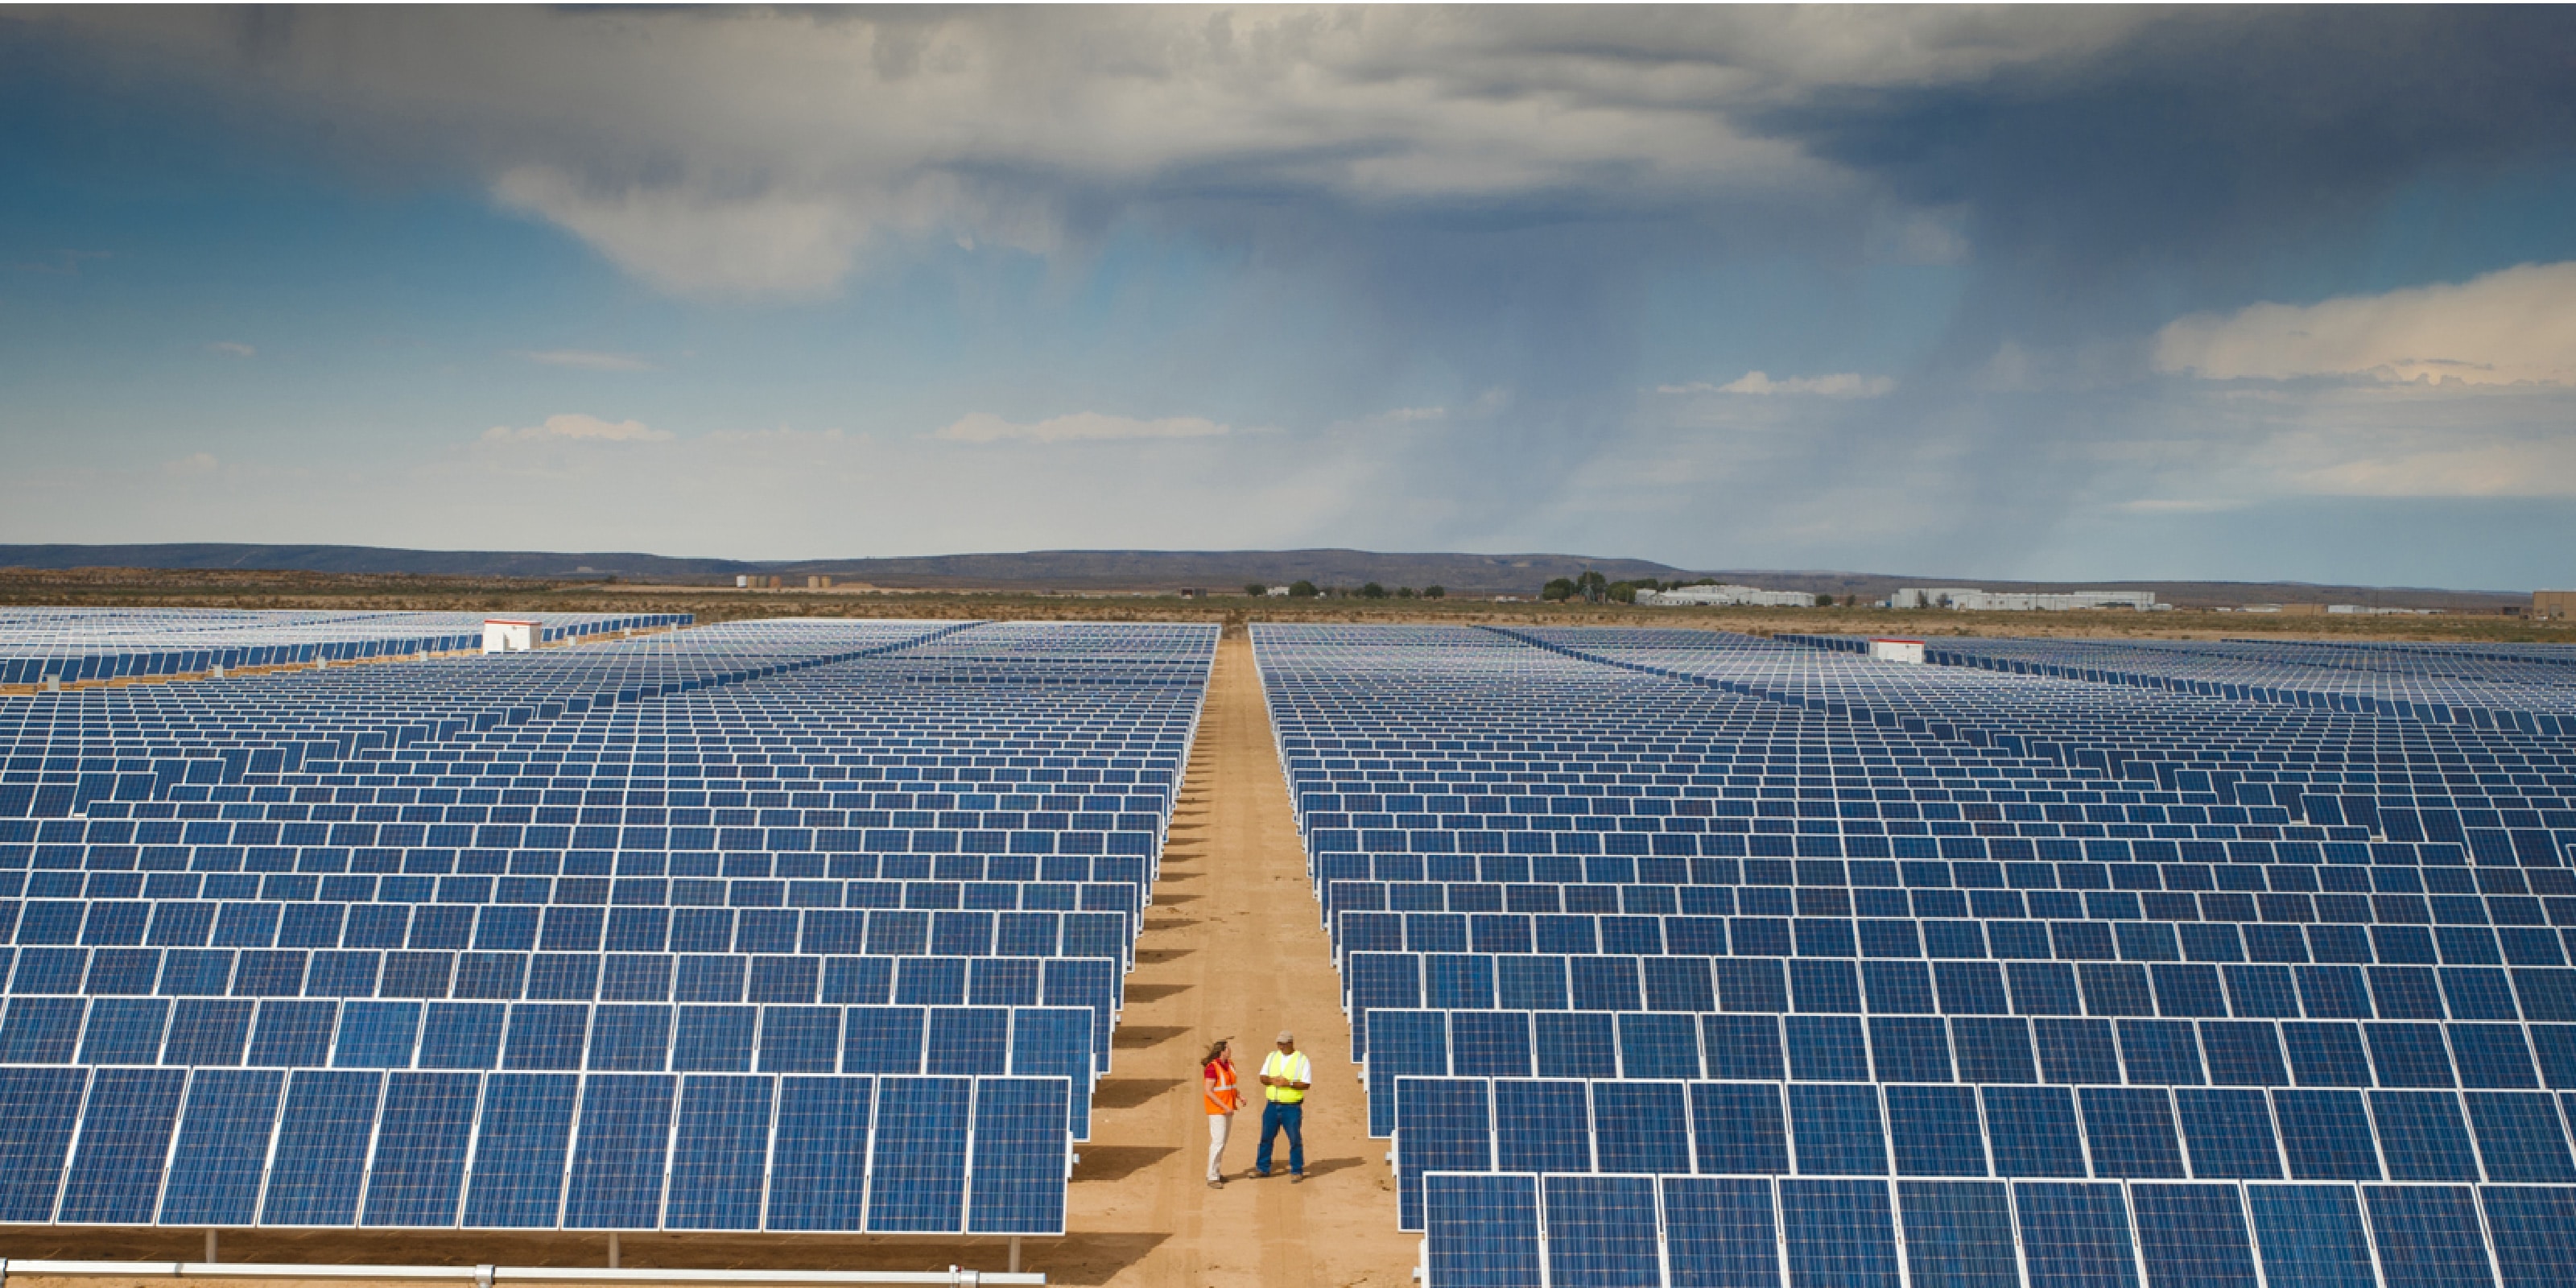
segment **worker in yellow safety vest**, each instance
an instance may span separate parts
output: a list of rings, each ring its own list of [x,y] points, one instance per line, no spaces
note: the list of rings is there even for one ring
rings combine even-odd
[[[1266,1056],[1258,1079],[1266,1097],[1261,1136],[1255,1159],[1255,1177],[1269,1177],[1275,1137],[1284,1130],[1289,1142],[1289,1166],[1293,1184],[1305,1180],[1302,1138],[1302,1104],[1312,1082],[1311,1060],[1296,1049],[1293,1033],[1284,1030],[1278,1034],[1277,1049]]]

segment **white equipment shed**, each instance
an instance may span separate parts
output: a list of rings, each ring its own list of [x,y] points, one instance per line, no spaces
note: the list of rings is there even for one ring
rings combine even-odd
[[[1923,664],[1926,660],[1924,641],[1919,640],[1884,638],[1873,638],[1869,643],[1869,654],[1874,659],[1916,664]]]
[[[534,621],[496,618],[486,620],[483,629],[482,653],[489,654],[534,650],[539,638],[539,624]]]

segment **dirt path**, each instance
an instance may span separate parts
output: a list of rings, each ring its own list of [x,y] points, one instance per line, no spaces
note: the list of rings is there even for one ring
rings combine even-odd
[[[1026,1263],[1060,1283],[1202,1288],[1233,1284],[1394,1287],[1409,1283],[1418,1240],[1399,1231],[1384,1142],[1371,1142],[1325,935],[1320,929],[1248,639],[1224,639],[1117,1035],[1114,1067],[1095,1099],[1095,1128],[1071,1187],[1068,1226],[1076,1234],[1057,1247],[1031,1242]],[[1282,1027],[1294,1030],[1317,1071],[1305,1118],[1309,1181],[1291,1186],[1281,1156],[1270,1180],[1246,1180],[1258,1134],[1258,1103],[1238,1114],[1224,1164],[1231,1183],[1215,1192],[1203,1184],[1206,1134],[1194,1062],[1212,1037],[1233,1037],[1249,1095],[1257,1061]]]

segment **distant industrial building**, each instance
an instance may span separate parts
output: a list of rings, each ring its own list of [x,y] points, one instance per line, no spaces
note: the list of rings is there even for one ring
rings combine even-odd
[[[2532,616],[2542,618],[2561,619],[2576,617],[2576,591],[2558,590],[2541,590],[2533,592]]]
[[[1889,608],[1946,608],[1963,611],[2069,611],[2117,608],[2151,612],[2171,606],[2157,604],[2154,593],[2130,590],[2097,590],[2053,593],[2031,592],[1990,592],[1974,588],[1949,587],[1945,588],[1900,588],[1890,597]]]
[[[1639,590],[1635,602],[1643,606],[1726,606],[1813,607],[1817,597],[1807,592],[1766,590],[1748,586],[1728,584],[1683,586],[1661,591]]]

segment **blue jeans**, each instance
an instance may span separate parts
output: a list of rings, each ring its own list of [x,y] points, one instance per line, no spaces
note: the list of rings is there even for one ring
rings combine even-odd
[[[1262,1132],[1255,1160],[1256,1171],[1265,1176],[1271,1171],[1274,1136],[1284,1130],[1289,1142],[1289,1171],[1302,1176],[1303,1169],[1302,1120],[1302,1104],[1267,1102],[1262,1117]]]

